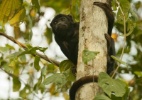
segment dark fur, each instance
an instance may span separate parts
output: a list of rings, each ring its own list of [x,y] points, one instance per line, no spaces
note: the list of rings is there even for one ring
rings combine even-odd
[[[71,16],[69,15],[59,14],[52,20],[51,25],[53,32],[55,35],[55,39],[58,44],[60,47],[62,51],[68,59],[72,61],[76,66],[77,64],[78,49],[79,33],[79,23],[74,22]],[[113,26],[114,21],[114,17],[111,9],[110,6],[104,3],[95,2],[94,5],[96,5],[101,8],[102,8],[106,15],[108,22],[108,34],[105,34],[105,37],[107,41],[107,49],[108,53],[107,60],[107,73],[109,74],[113,71],[113,67],[115,63],[113,59],[112,60],[111,55],[115,55],[114,41],[113,40],[111,37],[111,33]],[[73,84],[70,90],[70,100],[75,100],[75,95],[77,90],[83,85],[90,82],[97,82],[97,76],[86,76],[82,78],[73,83]],[[67,19],[65,20],[61,19],[63,18]]]
[[[74,63],[75,65],[77,64],[78,48],[79,31],[79,23],[75,23],[72,18],[72,16],[68,15],[60,14],[58,15],[52,20],[51,25],[53,32],[55,35],[55,39],[57,43],[60,47],[62,51],[68,59]],[[62,22],[62,18],[64,18],[67,20],[63,20]]]

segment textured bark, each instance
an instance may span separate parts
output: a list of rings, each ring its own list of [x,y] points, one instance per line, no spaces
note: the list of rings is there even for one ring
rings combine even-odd
[[[108,28],[107,19],[105,14],[103,10],[97,6],[93,5],[94,2],[107,2],[107,0],[82,0],[81,2],[80,17],[79,42],[79,51],[78,56],[77,75],[77,79],[78,79],[85,76],[92,75],[97,75],[101,72],[106,72],[107,66],[107,44],[104,34],[107,33]],[[78,91],[76,95],[76,100],[93,100],[94,97],[96,93],[98,93],[100,90],[97,84],[98,83],[90,83],[82,86]],[[82,58],[82,52],[84,49],[88,49],[90,51],[94,51],[99,52],[99,53],[94,60],[90,61],[87,65],[83,63]]]

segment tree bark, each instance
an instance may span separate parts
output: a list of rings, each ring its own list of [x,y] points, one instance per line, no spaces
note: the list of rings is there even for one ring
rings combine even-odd
[[[77,80],[81,78],[81,77],[93,75],[97,75],[97,77],[100,72],[106,72],[107,66],[107,42],[105,38],[104,34],[106,34],[108,29],[108,24],[106,16],[104,12],[100,7],[93,5],[94,2],[100,2],[99,0],[82,0],[81,2],[80,17],[79,42],[78,62],[77,69]],[[76,95],[76,100],[93,100],[95,96],[95,94],[101,91],[97,84],[98,83],[91,83],[83,85],[77,92]],[[99,52],[99,53],[94,60],[90,61],[86,64],[83,63],[82,58],[82,53],[84,49],[91,51]],[[101,2],[106,3],[108,1],[106,0],[101,0]]]

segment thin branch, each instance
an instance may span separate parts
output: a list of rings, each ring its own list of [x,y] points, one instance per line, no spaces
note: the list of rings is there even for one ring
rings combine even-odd
[[[121,61],[124,53],[126,41],[126,20],[125,15],[122,9],[118,0],[116,0],[117,5],[118,4],[120,11],[121,12],[123,16],[123,20],[124,30],[124,38],[125,42],[124,40],[124,45],[123,45],[121,54],[120,59]],[[114,77],[120,66],[120,63],[118,63],[118,65],[115,70],[112,76],[112,79]]]
[[[5,37],[15,43],[21,47],[26,50],[27,49],[29,48],[25,47],[27,46],[23,44],[16,40],[12,37],[7,35],[7,34],[0,32],[0,36],[1,35]],[[51,63],[53,63],[58,66],[59,66],[59,63],[61,62],[59,62],[47,57],[46,55],[43,55],[37,52],[35,53],[37,54],[31,54],[34,56],[38,56],[43,59]]]

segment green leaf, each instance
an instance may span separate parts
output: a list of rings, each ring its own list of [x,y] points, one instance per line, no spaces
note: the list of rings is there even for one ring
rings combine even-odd
[[[14,92],[19,91],[19,90],[21,86],[21,81],[20,83],[19,78],[15,77],[13,77],[13,90]]]
[[[38,81],[34,86],[34,90],[37,94],[40,89],[41,92],[44,91],[45,88],[46,90],[45,85],[44,87],[42,83],[41,85],[42,79],[43,81],[42,76],[41,75],[39,79],[38,80]]]
[[[19,57],[18,56],[20,63],[25,64],[27,63],[26,59],[26,55],[23,55]]]
[[[117,19],[119,23],[123,23],[124,20],[123,19],[125,15],[125,18],[128,19],[129,15],[128,17],[130,10],[130,2],[127,0],[119,0],[120,5],[122,9],[123,13],[122,13],[120,9],[118,9],[117,18]],[[124,16],[123,15],[124,13]]]
[[[12,60],[9,64],[9,67],[16,68],[17,64],[17,59]]]
[[[53,64],[48,64],[47,67],[47,71],[48,73],[52,73],[57,71],[55,65]]]
[[[6,58],[10,59],[14,59],[19,56],[22,52],[23,51],[18,51],[20,52],[16,52],[12,54],[7,56]]]
[[[24,87],[25,88],[21,90],[19,94],[20,94],[20,97],[25,98],[27,98],[27,95],[30,94],[31,90],[30,89],[32,88],[27,85]]]
[[[129,19],[127,22],[127,32],[126,36],[129,36],[133,31],[136,26],[136,23],[133,21]]]
[[[34,67],[38,72],[40,69],[40,65],[39,64],[40,58],[39,57],[35,57],[34,63]]]
[[[123,25],[123,22],[118,22],[118,21],[115,23],[115,26],[121,32],[123,33],[124,32],[124,25]],[[122,18],[122,17],[121,17]],[[123,19],[122,20],[123,20]]]
[[[107,95],[102,94],[100,95],[96,95],[94,99],[95,100],[112,100],[106,96]]]
[[[60,71],[62,72],[67,70],[70,69],[75,66],[72,62],[68,60],[65,60],[61,62],[59,66]]]
[[[96,52],[87,50],[83,50],[82,57],[84,63],[87,64],[87,62],[91,61],[92,60],[96,57],[99,52]]]
[[[140,71],[136,71],[134,72],[138,77],[142,77],[142,72]]]
[[[65,75],[64,75],[60,73],[57,73],[55,74],[51,76],[50,76],[44,80],[43,84],[46,85],[50,84],[51,83],[55,83],[56,85],[60,85],[61,86],[65,84],[66,83],[66,79]]]
[[[38,50],[42,52],[43,52],[48,48],[38,47],[31,47],[29,48],[21,53],[21,54],[17,56],[19,56],[27,54],[35,54],[36,52],[36,50]]]
[[[35,9],[36,7],[39,11],[40,6],[38,1],[40,0],[32,0],[32,3]]]
[[[22,9],[17,13],[16,13],[14,17],[9,21],[10,25],[14,25],[22,21],[24,18],[26,14],[26,12],[24,8]]]
[[[47,72],[47,67],[43,67],[41,70],[41,74],[44,76],[46,76]]]
[[[0,52],[3,52],[4,53],[10,50],[15,50],[15,48],[14,47],[9,45],[10,44],[6,44],[5,47],[0,47]]]
[[[52,31],[50,28],[47,28],[44,34],[45,35],[47,39],[46,39],[49,45],[52,41],[52,34],[53,36]]]
[[[17,14],[17,10],[18,11],[21,9],[23,1],[21,0],[2,0],[2,1],[0,5],[0,13],[1,11],[0,17],[0,21],[5,23],[6,22],[13,17],[16,12]]]
[[[70,69],[66,70],[63,74],[66,76],[66,80],[69,81],[75,81],[76,78],[74,73],[73,73],[72,69]]]
[[[102,73],[99,74],[99,75],[98,83],[99,85],[108,96],[111,97],[112,94],[116,96],[116,97],[120,97],[124,96],[127,91],[126,89],[126,85],[123,81],[116,79],[109,78],[111,77],[107,74],[102,72]]]

